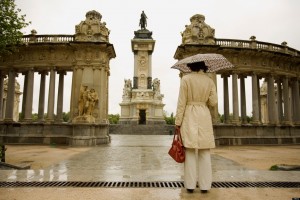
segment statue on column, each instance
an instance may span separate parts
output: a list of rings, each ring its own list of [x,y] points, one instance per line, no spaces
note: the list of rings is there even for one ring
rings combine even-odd
[[[147,25],[147,17],[145,13],[144,12],[143,10],[142,12],[139,25],[142,27],[140,28],[145,30]]]

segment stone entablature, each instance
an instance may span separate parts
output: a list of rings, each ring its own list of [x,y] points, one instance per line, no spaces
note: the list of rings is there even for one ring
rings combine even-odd
[[[250,40],[250,41],[243,40],[221,39],[216,39],[216,45],[191,45],[187,44],[178,46],[174,58],[179,59],[179,60],[189,56],[194,55],[198,53],[219,53],[223,55],[234,64],[236,68],[233,70],[249,75],[254,72],[261,74],[267,74],[272,73],[277,75],[288,76],[293,76],[295,77],[300,76],[300,69],[299,65],[300,55],[300,51],[294,49],[286,46],[257,41]],[[224,69],[223,71],[219,71],[216,73],[220,74],[224,73]],[[238,45],[239,43],[248,45]],[[226,72],[231,71],[229,70],[225,70]]]

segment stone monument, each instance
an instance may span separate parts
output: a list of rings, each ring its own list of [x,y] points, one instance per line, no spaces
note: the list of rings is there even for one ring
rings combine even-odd
[[[74,39],[76,43],[72,44],[75,50],[75,57],[72,83],[71,100],[71,122],[76,126],[73,131],[73,136],[70,143],[73,145],[82,145],[82,143],[87,143],[91,145],[99,143],[107,143],[109,139],[108,136],[109,127],[108,116],[108,78],[110,74],[109,65],[110,59],[115,57],[114,47],[109,42],[109,35],[110,31],[107,28],[105,22],[101,22],[102,15],[98,12],[93,10],[86,13],[86,19],[75,27],[76,31]],[[81,47],[86,43],[86,48]],[[103,137],[106,137],[106,141],[104,141]]]
[[[132,50],[134,54],[134,73],[133,82],[129,79],[124,79],[124,86],[122,98],[122,102],[120,103],[121,109],[121,114],[119,122],[121,124],[165,124],[163,113],[163,109],[164,105],[162,101],[164,95],[160,93],[160,80],[156,78],[152,81],[152,55],[154,48],[155,42],[152,38],[152,32],[146,29],[147,23],[147,19],[146,15],[143,10],[141,15],[140,22],[141,29],[134,32],[135,37],[131,41],[132,46]]]

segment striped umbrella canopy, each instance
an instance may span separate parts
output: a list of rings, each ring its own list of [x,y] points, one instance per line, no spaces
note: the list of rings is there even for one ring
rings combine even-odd
[[[190,68],[187,65],[187,64],[192,63],[203,61],[208,68],[207,72],[215,72],[222,69],[232,68],[235,66],[227,60],[223,55],[219,54],[212,53],[208,53],[206,54],[197,54],[180,60],[174,64],[171,68],[177,69],[185,73],[191,72]]]

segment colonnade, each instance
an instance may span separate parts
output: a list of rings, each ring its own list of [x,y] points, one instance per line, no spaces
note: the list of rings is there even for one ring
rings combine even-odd
[[[40,86],[39,92],[38,115],[38,122],[62,122],[63,120],[64,82],[64,76],[66,75],[66,71],[61,70],[57,70],[54,67],[47,70],[41,71],[37,71],[33,68],[29,68],[27,71],[21,72],[24,77],[23,97],[22,104],[22,109],[20,121],[27,122],[31,122],[32,120],[33,96],[34,84],[34,74],[37,73],[40,75],[40,83],[38,83]],[[13,114],[15,98],[15,84],[16,78],[20,73],[13,70],[11,70],[7,72],[2,71],[0,78],[0,99],[3,99],[4,78],[8,76],[8,81],[7,96],[6,105],[3,105],[3,101],[0,101],[0,113],[4,112],[3,111],[3,107],[5,106],[5,111],[4,116],[0,115],[0,120],[7,122],[13,122]],[[47,114],[45,119],[45,112],[46,76],[48,75],[50,76],[49,81],[49,90],[48,97]],[[58,91],[56,94],[55,87],[55,82],[57,73],[59,76]],[[57,93],[56,112],[56,118],[54,113],[55,103],[55,96]]]
[[[247,124],[247,101],[250,97],[246,97],[245,79],[247,76],[251,76],[252,88],[252,120],[250,123],[257,125],[262,124],[262,118],[259,80],[263,78],[267,81],[267,122],[263,122],[269,125],[300,125],[300,95],[299,78],[295,77],[283,76],[275,74],[261,74],[253,72],[249,74],[239,73],[234,71],[226,74],[220,74],[223,79],[224,105],[224,124]],[[228,79],[231,75],[232,81],[232,120],[229,116],[229,92]],[[240,82],[240,90],[238,90],[238,78]],[[239,94],[240,96],[240,103],[239,100]]]

